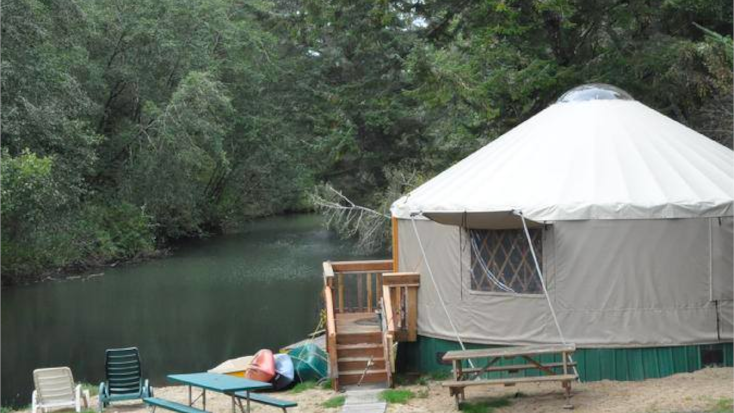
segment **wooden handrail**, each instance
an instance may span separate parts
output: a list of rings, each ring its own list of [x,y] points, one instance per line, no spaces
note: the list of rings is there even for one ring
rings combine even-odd
[[[395,313],[393,310],[392,301],[390,293],[390,287],[386,285],[383,285],[383,294],[384,312],[384,316],[386,321],[387,329],[387,334],[393,334],[397,331],[395,325]]]
[[[327,318],[327,322],[326,326],[327,330],[327,334],[332,335],[336,335],[335,319],[334,315],[333,298],[332,291],[330,287],[326,286],[324,290]]]
[[[415,341],[417,337],[417,303],[418,297],[417,293],[420,285],[420,273],[413,273],[402,272],[400,273],[386,273],[382,274],[383,289],[383,297],[385,297],[385,312],[388,322],[388,332],[398,341]]]
[[[383,351],[383,355],[385,362],[387,379],[389,388],[393,386],[393,382],[392,375],[393,371],[392,356],[392,351],[393,335],[389,330],[387,317],[383,316],[381,322]],[[384,295],[379,304],[382,315],[388,314],[388,310],[386,308],[388,300],[385,295]]]
[[[420,286],[420,273],[404,272],[394,273],[390,272],[383,274],[383,285],[396,286]]]
[[[336,326],[334,313],[333,296],[331,287],[327,285],[324,288],[324,295],[326,311],[326,344],[329,357],[330,371],[330,377],[332,380],[332,384],[336,390],[338,386],[337,380],[338,378],[338,368],[336,332]]]
[[[392,271],[393,265],[392,260],[364,260],[360,261],[338,261],[330,262],[334,272],[348,273],[349,272],[363,272],[370,271],[368,272]]]

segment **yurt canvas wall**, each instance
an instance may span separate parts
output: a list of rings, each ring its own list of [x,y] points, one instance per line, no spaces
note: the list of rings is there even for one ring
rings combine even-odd
[[[542,247],[538,249],[549,294],[566,341],[576,343],[581,349],[581,378],[614,379],[656,377],[701,367],[709,344],[730,343],[733,337],[732,314],[733,279],[732,266],[732,218],[559,221],[536,228],[542,239]],[[410,362],[412,369],[431,370],[439,367],[438,358],[443,351],[456,348],[457,339],[430,280],[416,234],[417,229],[435,280],[453,322],[463,342],[487,345],[513,345],[560,342],[545,296],[541,293],[485,291],[471,278],[482,275],[472,271],[472,254],[477,255],[471,244],[472,232],[494,231],[484,228],[475,230],[419,218],[398,220],[399,271],[420,271],[423,284],[419,291],[418,331],[421,338],[417,344],[405,345],[402,353]],[[604,373],[589,366],[614,363],[614,356],[625,359],[629,355],[640,357],[640,363],[656,366],[635,374],[635,362],[624,362],[630,369],[619,367]],[[519,237],[518,247],[527,247],[527,241],[521,229],[502,229],[511,237]],[[721,356],[722,362],[731,364],[731,348],[729,344]],[[584,353],[595,355],[608,355],[585,363]]]

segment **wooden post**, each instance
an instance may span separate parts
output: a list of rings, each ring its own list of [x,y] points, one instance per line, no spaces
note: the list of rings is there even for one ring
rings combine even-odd
[[[400,312],[400,288],[396,286],[390,286],[390,298],[392,306],[393,312],[393,319],[398,329],[402,329],[403,326],[400,323],[401,319]]]
[[[329,285],[328,286],[333,288],[333,282],[334,272],[331,263],[328,261],[324,262],[323,263],[323,273],[325,285]]]
[[[344,310],[344,274],[342,273],[338,273],[338,312],[343,314]]]
[[[398,246],[398,221],[396,217],[391,217],[392,227],[392,252],[393,268],[393,272],[399,272],[398,263],[399,253]]]
[[[377,273],[376,276],[376,296],[377,294],[376,301],[379,302],[383,297],[383,293],[382,295],[383,289],[383,282],[382,273]]]
[[[326,345],[329,359],[331,379],[335,390],[338,389],[338,365],[336,335],[336,326],[333,305],[333,297],[331,288],[327,285],[324,290],[325,305],[327,318],[326,325]]]
[[[418,313],[417,304],[417,287],[409,286],[411,287],[407,287],[407,301],[406,305],[407,319],[408,341],[417,341],[417,311]]]
[[[372,273],[368,273],[367,275],[366,273],[367,293],[367,310],[368,312],[372,312],[373,306],[373,298],[372,287],[373,289]]]
[[[357,302],[356,306],[357,308],[356,312],[362,312],[363,310],[363,294],[362,279],[367,277],[363,277],[364,274],[357,274],[354,276],[357,284]]]

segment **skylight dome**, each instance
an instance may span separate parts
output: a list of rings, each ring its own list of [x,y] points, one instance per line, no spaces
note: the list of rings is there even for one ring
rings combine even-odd
[[[557,103],[580,102],[594,100],[635,100],[629,93],[621,89],[611,85],[599,83],[593,83],[576,87],[563,94],[557,101]]]

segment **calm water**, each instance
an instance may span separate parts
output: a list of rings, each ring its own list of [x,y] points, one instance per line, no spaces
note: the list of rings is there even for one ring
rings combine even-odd
[[[259,220],[250,224],[242,234],[215,238],[186,245],[167,258],[104,271],[104,276],[91,279],[51,282],[3,290],[1,304],[2,340],[2,406],[29,404],[32,388],[32,370],[39,367],[70,366],[76,380],[99,384],[104,374],[104,349],[113,347],[136,346],[140,349],[146,374],[156,385],[164,384],[166,374],[207,370],[226,359],[254,353],[261,348],[275,349],[302,339],[315,328],[321,303],[321,262],[327,259],[356,259],[352,245],[323,229],[317,216],[303,215]]]

